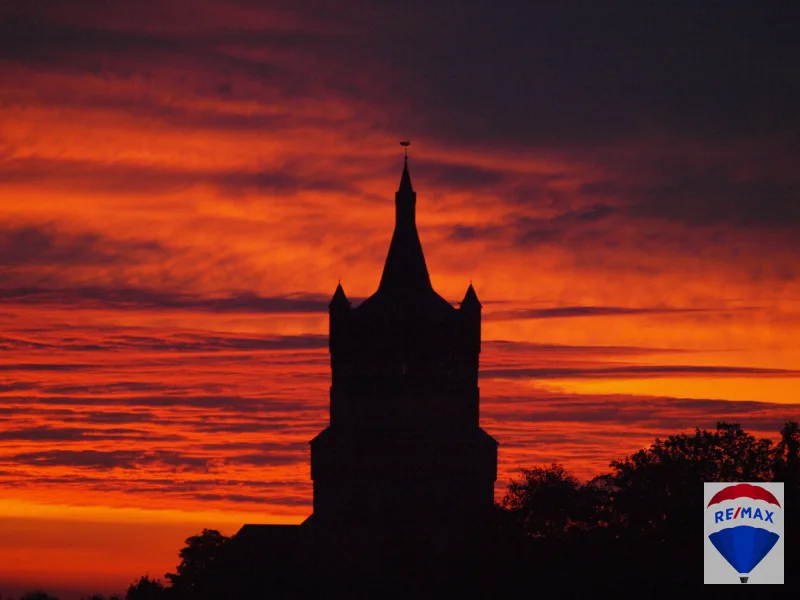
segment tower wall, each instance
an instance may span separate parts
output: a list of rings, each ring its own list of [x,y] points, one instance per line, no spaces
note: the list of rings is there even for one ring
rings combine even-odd
[[[330,403],[331,423],[340,426],[404,422],[426,424],[442,421],[452,424],[478,426],[478,378],[480,343],[474,315],[466,315],[454,310],[450,322],[415,325],[409,324],[381,330],[359,320],[356,311],[339,315],[331,315],[331,341],[330,345],[332,378]]]
[[[329,341],[332,373],[329,426],[311,442],[311,475],[314,482],[314,527],[337,527],[349,524],[378,528],[402,522],[405,526],[423,530],[448,521],[464,524],[493,508],[494,483],[497,475],[497,442],[479,427],[480,392],[478,382],[481,329],[481,306],[471,284],[459,310],[433,291],[416,229],[415,212],[416,201],[406,163],[396,199],[396,224],[378,291],[358,307],[351,307],[340,284],[330,304]]]

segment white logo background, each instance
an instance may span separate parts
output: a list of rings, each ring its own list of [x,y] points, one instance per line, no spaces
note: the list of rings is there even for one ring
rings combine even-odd
[[[740,584],[739,573],[727,562],[710,541],[709,534],[724,528],[739,525],[749,525],[769,530],[779,534],[780,538],[773,548],[751,572],[746,585],[757,584],[784,584],[784,519],[785,511],[783,483],[770,483],[752,482],[751,485],[759,486],[773,494],[780,504],[780,508],[764,501],[742,498],[724,501],[707,508],[709,502],[716,493],[725,488],[746,482],[727,483],[707,482],[704,486],[704,584]],[[755,519],[736,519],[715,523],[715,512],[733,508],[735,513],[736,508],[743,505],[752,506],[754,512],[756,508],[772,511],[774,524]]]

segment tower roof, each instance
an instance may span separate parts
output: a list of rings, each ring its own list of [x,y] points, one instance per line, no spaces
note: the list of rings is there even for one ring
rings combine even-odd
[[[396,293],[402,291],[425,292],[432,289],[430,279],[416,225],[415,214],[416,194],[413,190],[406,157],[399,188],[396,194],[396,220],[395,227],[380,283],[379,289]]]
[[[478,298],[473,286],[471,282],[466,292],[465,296],[460,305],[461,308],[476,308],[480,309],[482,306]]]
[[[383,271],[378,290],[359,307],[359,312],[363,314],[380,309],[420,312],[455,310],[447,301],[436,293],[432,286],[416,225],[415,213],[416,197],[412,185],[406,156],[398,190],[395,195],[396,214],[395,227]]]
[[[329,305],[329,308],[333,309],[338,308],[349,308],[350,304],[346,296],[342,286],[340,281]]]

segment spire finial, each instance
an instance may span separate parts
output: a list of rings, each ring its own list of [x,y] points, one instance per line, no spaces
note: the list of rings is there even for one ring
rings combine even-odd
[[[407,141],[402,141],[401,140],[400,145],[404,147],[404,158],[407,162],[408,154],[408,146],[410,146],[410,140],[405,140]]]

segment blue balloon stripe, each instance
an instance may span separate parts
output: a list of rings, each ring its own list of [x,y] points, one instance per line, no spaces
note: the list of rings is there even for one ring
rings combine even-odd
[[[750,573],[761,561],[776,544],[780,536],[776,533],[766,530],[745,525],[724,529],[709,535],[710,540],[714,546],[738,573],[745,574]]]

